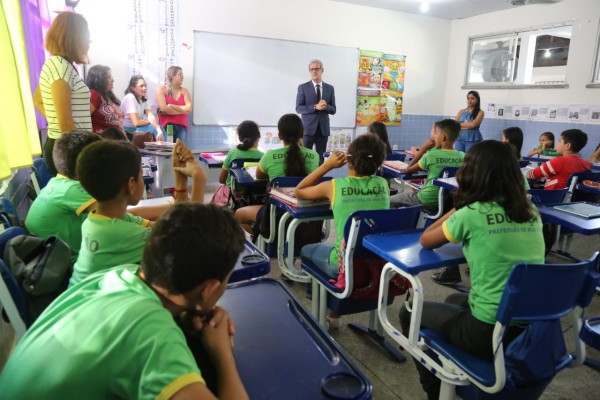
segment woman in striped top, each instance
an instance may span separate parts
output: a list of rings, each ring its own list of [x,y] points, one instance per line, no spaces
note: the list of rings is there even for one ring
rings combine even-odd
[[[49,57],[44,64],[40,74],[39,85],[33,97],[36,108],[46,117],[48,124],[47,137],[43,150],[43,154],[51,174],[56,175],[52,154],[54,143],[62,134],[77,129],[91,131],[92,127],[90,111],[90,91],[72,63],[84,64],[88,62],[87,55],[90,44],[90,35],[87,22],[84,17],[73,12],[62,12],[55,19],[46,36],[46,50],[54,55]]]

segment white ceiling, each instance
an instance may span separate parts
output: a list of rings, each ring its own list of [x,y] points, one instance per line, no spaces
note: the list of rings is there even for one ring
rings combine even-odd
[[[511,4],[532,3],[539,3],[544,2],[551,3],[560,1],[562,0],[428,0],[430,8],[427,13],[421,13],[420,8],[421,0],[332,0],[335,1],[365,6],[428,16],[447,19],[461,19],[520,6]]]

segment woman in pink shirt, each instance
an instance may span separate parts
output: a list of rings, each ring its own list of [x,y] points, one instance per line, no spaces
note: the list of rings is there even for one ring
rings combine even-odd
[[[190,95],[187,89],[182,87],[183,77],[183,73],[181,68],[177,66],[170,66],[167,71],[167,84],[157,88],[156,96],[159,113],[159,122],[165,132],[167,132],[167,125],[173,125],[173,139],[174,143],[178,139],[185,141],[188,127],[187,120],[188,113],[191,112],[192,106]]]

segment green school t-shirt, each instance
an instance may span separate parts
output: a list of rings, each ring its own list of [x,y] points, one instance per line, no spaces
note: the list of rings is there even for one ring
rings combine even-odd
[[[433,180],[437,178],[441,172],[446,167],[459,167],[463,164],[464,153],[460,151],[448,149],[440,149],[434,148],[424,154],[418,163],[419,167],[423,170],[428,171],[426,182],[418,193],[418,197],[422,204],[429,207],[438,206],[438,194],[440,187],[433,185]]]
[[[463,242],[463,251],[470,267],[471,289],[469,296],[469,304],[473,315],[481,321],[492,324],[496,322],[496,313],[508,277],[514,265],[521,262],[534,263],[544,263],[545,248],[542,231],[542,224],[536,207],[532,208],[537,217],[534,222],[518,223],[509,220],[505,213],[503,208],[496,203],[483,203],[477,202],[457,210],[443,225],[443,231],[447,239],[454,243]]]
[[[139,265],[125,265],[92,276],[87,280],[69,289],[58,297],[35,322],[18,344],[0,376],[2,398],[17,400],[22,399],[46,399],[50,400],[77,399],[167,399],[184,387],[193,383],[204,383],[196,362],[187,345],[184,335],[152,289],[136,275]]]
[[[228,171],[230,168],[231,162],[236,159],[259,159],[263,156],[263,152],[257,149],[241,150],[237,148],[234,148],[229,151],[225,160],[223,164],[223,169]],[[231,175],[228,174],[226,180],[226,184],[231,190]]]
[[[111,218],[92,212],[84,222],[82,226],[82,244],[79,256],[74,266],[73,274],[68,285],[72,286],[92,274],[118,265],[131,264],[139,264],[142,259],[144,244],[150,232],[149,221],[127,213],[124,219]]]
[[[78,256],[82,238],[81,233],[81,227],[88,214],[83,212],[96,201],[86,192],[79,182],[58,174],[57,176],[51,179],[31,205],[26,218],[25,225],[28,231],[33,235],[46,239],[51,236],[56,236],[68,244],[71,251],[71,263],[75,262]]]
[[[557,149],[546,149],[542,151],[541,155],[545,156],[549,156],[553,157],[560,156],[560,154],[555,150]],[[535,150],[540,150],[542,146],[538,146],[533,149]]]
[[[344,235],[344,228],[349,216],[354,212],[360,210],[366,210],[389,209],[390,205],[390,201],[389,186],[384,178],[376,176],[370,176],[368,177],[355,177],[337,178],[332,180],[332,187],[333,197],[331,201],[334,218],[334,224],[337,235],[334,248],[330,254],[330,264],[335,265],[339,267],[339,260],[338,256],[344,257],[341,246]]]
[[[261,170],[269,175],[269,180],[279,177],[286,176],[285,171],[285,158],[289,149],[289,145],[282,148],[272,150],[268,150],[260,160],[259,167]],[[319,155],[313,150],[300,146],[300,149],[304,157],[307,170],[307,173],[310,173],[319,167]]]

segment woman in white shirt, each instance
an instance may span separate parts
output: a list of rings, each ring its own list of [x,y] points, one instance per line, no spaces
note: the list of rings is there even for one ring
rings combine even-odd
[[[157,119],[151,109],[147,104],[147,97],[146,99],[147,87],[144,78],[140,75],[133,75],[130,80],[128,87],[125,92],[125,95],[121,101],[121,108],[124,114],[123,127],[129,139],[132,139],[134,132],[152,132],[158,140],[163,140],[163,134]]]
[[[73,64],[83,64],[88,62],[87,53],[90,46],[90,34],[87,22],[82,15],[71,12],[62,12],[55,19],[46,35],[46,49],[53,55],[46,60],[40,73],[39,85],[34,93],[33,100],[36,107],[46,118],[48,123],[47,137],[43,150],[43,156],[48,166],[49,172],[53,175],[57,174],[52,155],[55,141],[63,134],[75,130],[92,130],[92,125],[90,113],[90,91]]]

